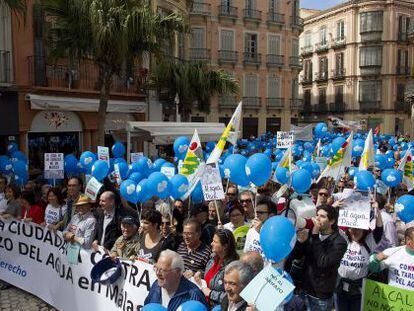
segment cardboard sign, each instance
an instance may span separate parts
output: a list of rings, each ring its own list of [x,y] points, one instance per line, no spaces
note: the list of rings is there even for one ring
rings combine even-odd
[[[45,153],[44,156],[44,177],[47,179],[63,179],[64,177],[64,154],[62,153]]]
[[[98,181],[95,177],[92,177],[87,184],[86,188],[85,189],[85,195],[87,195],[91,200],[95,201],[97,197],[97,195],[103,184]]]
[[[373,281],[368,279],[364,279],[363,286],[363,294],[361,302],[361,310],[366,311],[389,310],[409,311],[413,310],[414,306],[414,291],[406,290],[401,288],[397,288],[386,284]]]
[[[370,197],[362,194],[358,192],[354,192],[353,194],[348,197],[344,199],[344,206],[340,208],[338,222],[338,226],[355,228],[364,229],[368,229],[370,224],[370,212],[371,210]]]
[[[130,162],[133,163],[137,162],[139,159],[143,157],[143,152],[138,152],[136,153],[131,153],[130,156]]]
[[[160,172],[164,174],[164,175],[170,179],[175,175],[175,167],[161,167]]]
[[[240,295],[244,300],[250,304],[254,304],[257,310],[261,311],[276,310],[279,305],[285,300],[288,295],[293,292],[295,286],[291,283],[271,265],[268,265],[244,288]]]
[[[220,172],[218,168],[215,163],[206,165],[204,173],[201,178],[201,182],[203,194],[206,201],[221,200],[225,198]]]
[[[119,186],[122,182],[122,180],[120,174],[119,166],[116,162],[116,164],[114,164],[114,170],[113,174],[116,181]]]
[[[98,146],[97,149],[98,156],[98,160],[102,160],[107,162],[108,164],[108,166],[110,166],[109,153],[109,149],[108,147]]]
[[[280,149],[286,149],[294,145],[294,132],[292,131],[286,132],[278,131],[277,134],[277,148]]]

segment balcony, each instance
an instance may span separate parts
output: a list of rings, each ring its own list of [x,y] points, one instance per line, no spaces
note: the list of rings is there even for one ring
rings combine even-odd
[[[190,59],[193,60],[203,60],[205,61],[210,60],[210,50],[205,48],[190,48]]]
[[[289,59],[289,64],[291,68],[296,68],[300,69],[302,68],[302,64],[299,56],[290,56]]]
[[[261,61],[261,54],[259,53],[244,52],[243,55],[243,61],[245,65],[256,65],[256,66],[260,65]]]
[[[381,108],[381,102],[379,101],[374,101],[362,100],[364,101],[359,101],[360,109],[361,112],[369,113],[370,112],[379,112],[379,111]]]
[[[261,103],[261,98],[259,97],[243,97],[243,107],[247,109],[260,109]]]
[[[9,51],[0,50],[0,83],[3,83],[8,84],[12,82],[11,73],[11,52]]]
[[[36,87],[43,87],[66,90],[93,91],[100,91],[99,86],[99,68],[90,60],[85,59],[75,65],[69,65],[66,60],[55,63],[49,63],[44,57],[38,56],[29,56],[27,59],[30,85]],[[140,68],[136,66],[131,66],[120,75],[114,76],[112,82],[111,92],[115,93],[142,94],[142,89],[148,73],[145,68]]]
[[[283,109],[284,105],[284,98],[266,98],[266,104],[267,108],[279,109]]]
[[[365,76],[370,75],[377,75],[381,74],[381,71],[382,65],[378,64],[376,65],[360,65],[360,74]]]
[[[396,112],[400,112],[409,113],[411,111],[411,107],[410,103],[403,100],[398,100],[397,98],[397,100],[394,107]]]
[[[305,46],[301,48],[301,56],[304,57],[308,56],[312,56],[313,52],[313,46]]]
[[[346,37],[341,37],[343,38],[336,38],[336,39],[332,41],[331,46],[334,50],[341,49],[346,47]]]
[[[235,97],[226,95],[224,95],[219,97],[219,100],[218,105],[219,103],[219,108],[226,109],[233,109],[237,107],[238,103]]]
[[[410,67],[402,66],[397,66],[396,69],[396,73],[397,75],[408,76],[410,75]]]
[[[300,29],[298,30],[303,31],[304,26],[304,22],[303,18],[302,18],[298,16],[291,16],[291,27],[293,28]]]
[[[194,2],[190,10],[190,15],[198,15],[207,16],[211,15],[211,5],[207,3],[196,3]]]
[[[303,100],[301,99],[291,99],[290,102],[290,108],[293,109],[302,110],[303,108]]]
[[[413,40],[414,38],[414,22],[410,22],[408,31],[407,36],[408,34],[408,38],[412,43],[414,40]]]
[[[261,19],[261,14],[262,12],[258,10],[250,9],[244,9],[243,12],[243,17],[245,21],[247,21],[260,22],[262,18]]]
[[[398,32],[398,41],[404,43],[406,43],[408,40],[408,33],[406,32]]]
[[[318,53],[324,53],[328,52],[329,48],[329,46],[327,42],[320,42],[316,44],[315,51]]]
[[[303,86],[304,85],[312,84],[313,80],[312,78],[312,74],[308,74],[307,76],[306,74],[301,76],[300,75],[300,80]]]
[[[267,66],[272,67],[283,67],[284,63],[284,55],[268,54],[267,53],[266,62]]]
[[[237,8],[235,7],[224,5],[219,5],[218,8],[218,13],[219,17],[223,18],[236,19],[237,19]]]
[[[330,111],[336,113],[341,113],[345,112],[345,103],[342,101],[337,101],[334,103],[330,103]]]
[[[335,80],[340,80],[345,78],[346,72],[345,68],[336,68],[331,71],[332,75],[332,79]]]
[[[224,63],[233,64],[233,65],[237,63],[237,51],[225,50],[219,50],[218,53],[219,51],[218,59],[220,63]]]
[[[318,83],[323,83],[328,81],[328,71],[324,71],[320,72],[316,72],[315,75],[315,81]]]
[[[274,12],[268,12],[267,15],[267,22],[268,24],[283,25],[285,21],[284,20],[284,14],[282,14]]]

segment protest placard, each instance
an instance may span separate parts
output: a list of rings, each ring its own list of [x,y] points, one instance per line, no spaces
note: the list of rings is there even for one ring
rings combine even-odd
[[[325,169],[328,163],[328,158],[326,157],[314,157],[314,161],[320,168],[321,172]]]
[[[286,149],[294,145],[294,132],[292,131],[287,132],[279,131],[277,133],[277,148],[280,149]]]
[[[361,307],[362,311],[394,310],[403,311],[412,311],[414,308],[414,291],[407,290],[399,288],[382,283],[376,282],[368,279],[364,279],[363,286],[363,296],[361,302]]]
[[[204,173],[201,178],[201,182],[203,194],[206,201],[221,200],[225,198],[224,193],[220,172],[218,168],[215,163],[206,165]]]
[[[85,193],[91,200],[95,201],[98,193],[101,188],[104,185],[98,181],[95,177],[92,177],[89,181],[85,189]]]
[[[160,172],[164,174],[164,175],[170,179],[175,175],[175,167],[161,167]]]
[[[64,154],[62,153],[45,153],[44,156],[44,177],[47,179],[63,179],[64,177]]]
[[[293,292],[295,286],[273,267],[269,265],[262,270],[243,290],[240,295],[244,300],[250,304],[254,304],[257,310],[262,311],[275,310],[286,298],[289,295]]]
[[[130,156],[130,162],[133,163],[137,162],[138,160],[144,156],[143,153],[144,152],[138,152],[134,153],[131,153]]]
[[[120,185],[122,182],[121,176],[120,175],[119,164],[115,163],[114,166],[114,170],[113,175],[117,184]]]
[[[358,192],[354,192],[348,197],[344,199],[344,204],[339,211],[338,226],[355,228],[364,229],[368,229],[370,222],[370,213],[371,209],[370,198],[368,195],[364,195]]]
[[[98,160],[102,160],[107,162],[108,164],[108,166],[110,166],[109,153],[109,148],[107,147],[102,146],[98,146],[97,149],[98,156]]]

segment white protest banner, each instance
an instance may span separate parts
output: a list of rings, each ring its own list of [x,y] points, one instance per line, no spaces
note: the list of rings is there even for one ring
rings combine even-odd
[[[164,174],[164,175],[170,179],[175,175],[175,167],[161,167],[160,172]]]
[[[294,145],[294,132],[292,131],[286,132],[278,131],[277,134],[277,148],[280,149],[286,149]]]
[[[44,177],[47,179],[63,179],[64,177],[64,154],[62,153],[45,153],[44,156]]]
[[[348,197],[344,199],[344,204],[339,211],[338,226],[355,228],[364,229],[368,229],[370,221],[370,213],[371,209],[370,198],[368,195],[364,195],[358,192],[354,192],[353,194]]]
[[[201,177],[200,183],[201,182],[203,194],[206,201],[218,200],[222,200],[225,196],[220,173],[219,169],[214,162],[206,166],[204,173]]]
[[[102,160],[107,162],[108,164],[108,166],[110,166],[109,153],[109,148],[107,147],[102,146],[98,146],[97,149],[98,156],[98,160]]]
[[[268,265],[244,288],[240,295],[244,300],[250,304],[254,304],[257,310],[261,311],[276,310],[279,305],[283,302],[288,295],[293,292],[295,286],[274,268],[270,265]]]
[[[104,257],[109,256],[100,251],[96,252],[81,249],[78,264],[74,265],[69,264],[66,255],[67,242],[63,240],[61,232],[55,233],[47,229],[32,223],[27,223],[14,220],[0,220],[0,279],[5,281],[34,295],[61,311],[85,310],[140,311],[151,285],[156,279],[152,265],[139,261],[132,262],[128,261],[122,261],[122,276],[113,284],[109,286],[91,282],[90,274],[92,267]],[[26,306],[21,305],[14,310],[23,310]]]
[[[135,153],[131,153],[130,156],[130,162],[133,163],[137,162],[138,160],[144,156],[143,153],[144,152],[139,152]]]
[[[113,174],[116,181],[119,186],[122,182],[122,180],[120,174],[119,166],[116,162],[116,164],[114,164],[114,170]]]
[[[92,177],[89,181],[85,189],[85,195],[87,195],[91,200],[95,201],[97,197],[97,195],[100,189],[102,188],[103,184],[98,181],[95,177]]]

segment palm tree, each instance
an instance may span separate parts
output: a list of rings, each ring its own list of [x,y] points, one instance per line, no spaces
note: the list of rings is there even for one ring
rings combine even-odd
[[[173,14],[162,16],[154,13],[146,0],[43,0],[43,7],[46,13],[50,15],[54,22],[49,32],[51,55],[56,59],[69,58],[73,61],[80,61],[85,58],[92,60],[99,70],[98,85],[100,93],[98,115],[98,145],[104,145],[104,127],[108,103],[113,77],[120,74],[124,65],[132,59],[141,59],[146,52],[160,54],[162,46],[162,39],[171,37],[175,31],[185,31],[185,26],[183,20],[180,16]]]
[[[11,10],[16,12],[18,16],[25,17],[26,11],[26,0],[0,0],[0,6],[4,6],[4,5],[10,9]]]
[[[184,119],[187,119],[195,101],[200,111],[209,112],[210,108],[210,100],[214,95],[237,94],[239,91],[239,86],[237,80],[229,73],[220,69],[213,69],[203,61],[196,62],[170,61],[165,59],[160,61],[152,67],[152,71],[150,75],[149,87],[157,89],[158,93],[164,94],[171,99],[177,94],[179,100],[181,113],[184,115]]]

